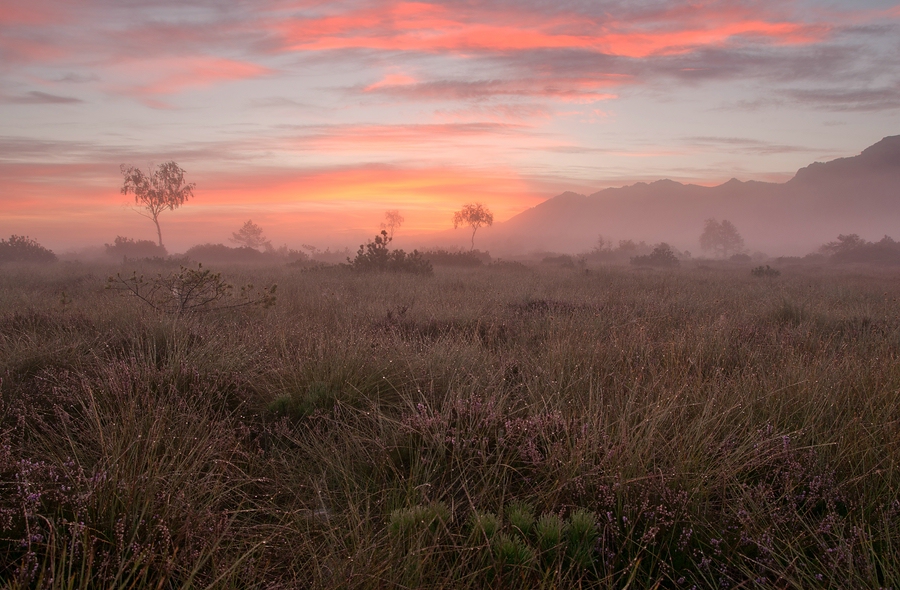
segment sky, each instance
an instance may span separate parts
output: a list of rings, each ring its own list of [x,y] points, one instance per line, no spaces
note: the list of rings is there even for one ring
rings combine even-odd
[[[884,136],[900,134],[900,2],[877,0],[581,0],[449,1],[131,0],[5,0],[0,6],[0,236],[27,235],[58,251],[112,242],[116,236],[155,240],[156,230],[122,191],[121,164],[148,169],[175,160],[197,188],[184,207],[160,215],[164,242],[172,253],[205,242],[224,243],[249,218],[261,226],[276,245],[352,246],[377,232],[386,210],[399,210],[405,219],[397,240],[452,228],[453,212],[467,203],[483,202],[500,222],[566,190],[589,194],[604,188],[663,178],[706,185],[738,180],[784,181],[808,163],[855,155]]]

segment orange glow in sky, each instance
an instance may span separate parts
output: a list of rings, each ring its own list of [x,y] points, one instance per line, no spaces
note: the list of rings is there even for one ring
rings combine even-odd
[[[565,190],[587,191],[664,177],[714,186],[731,178],[785,179],[808,162],[853,153],[900,129],[900,71],[895,42],[900,36],[900,5],[889,0],[729,0],[608,2],[336,0],[330,3],[277,1],[196,3],[153,0],[121,6],[100,0],[8,0],[0,10],[0,235],[29,234],[55,248],[95,245],[122,235],[150,239],[155,232],[119,192],[121,163],[147,168],[174,159],[197,185],[194,201],[162,217],[163,231],[175,249],[200,241],[223,242],[246,217],[265,222],[272,237],[295,248],[301,241],[354,242],[377,228],[385,209],[401,209],[407,237],[450,228],[452,212],[468,202],[484,202],[501,222]]]

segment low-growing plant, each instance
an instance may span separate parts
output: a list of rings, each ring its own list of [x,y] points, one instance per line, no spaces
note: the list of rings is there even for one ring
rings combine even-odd
[[[348,256],[347,260],[352,270],[360,272],[366,272],[385,271],[429,275],[433,274],[432,264],[421,253],[416,250],[409,254],[402,250],[389,250],[388,246],[392,240],[385,229],[372,241],[359,247],[356,257],[351,260]]]
[[[599,536],[596,514],[584,509],[578,509],[569,516],[566,532],[567,550],[567,556],[577,567],[588,569],[593,565],[595,553],[595,543]]]
[[[468,525],[470,533],[470,538],[475,544],[484,541],[491,541],[501,529],[501,521],[495,513],[489,512],[481,512],[476,510],[472,512],[469,518]]]
[[[443,249],[431,249],[422,252],[423,257],[434,265],[467,268],[471,268],[480,266],[490,263],[492,259],[489,253],[480,250],[458,251],[450,251]]]
[[[121,259],[140,259],[149,258],[166,257],[168,253],[165,247],[150,240],[136,240],[132,238],[117,236],[112,244],[105,244],[105,254]]]
[[[510,568],[514,570],[521,570],[520,574],[525,574],[528,569],[532,568],[536,560],[535,550],[520,536],[501,533],[496,536],[492,543],[493,554],[495,559],[502,568]]]
[[[252,283],[241,287],[239,296],[233,297],[233,287],[222,278],[221,273],[215,273],[199,264],[197,269],[182,267],[180,271],[150,279],[146,279],[135,271],[129,276],[123,276],[119,273],[108,278],[107,288],[131,294],[157,311],[172,314],[191,313],[230,309],[255,305],[266,307],[274,306],[276,284],[255,292]]]
[[[535,524],[535,537],[537,545],[540,550],[542,555],[549,557],[553,557],[564,541],[567,530],[566,522],[557,514],[551,513],[541,515]]]
[[[513,503],[507,509],[507,518],[514,532],[521,537],[528,537],[530,534],[535,521],[532,507],[524,503]]]
[[[388,530],[391,534],[399,538],[407,538],[427,532],[435,533],[449,522],[451,514],[446,504],[442,502],[436,502],[425,505],[417,505],[407,508],[400,508],[391,512],[389,521]]]
[[[776,277],[781,275],[780,271],[776,269],[770,267],[769,265],[755,267],[751,271],[751,275],[758,277]]]

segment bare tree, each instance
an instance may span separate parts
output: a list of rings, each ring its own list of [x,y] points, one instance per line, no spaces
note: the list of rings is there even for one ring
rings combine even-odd
[[[493,222],[493,214],[485,207],[481,203],[465,204],[462,209],[454,213],[453,222],[455,229],[462,225],[466,225],[472,228],[471,247],[474,251],[474,239],[477,229],[483,226],[492,226]]]
[[[734,224],[727,220],[718,221],[714,219],[706,219],[704,230],[700,237],[700,245],[702,250],[707,251],[711,251],[716,255],[724,258],[734,254],[742,253],[745,249],[744,241],[738,232]]]
[[[390,210],[385,212],[385,221],[380,225],[381,229],[388,232],[388,235],[392,240],[395,229],[399,228],[405,220],[400,213],[399,210]]]
[[[263,236],[263,229],[258,225],[252,222],[253,221],[248,219],[238,232],[233,232],[233,236],[230,241],[250,248],[257,249],[261,247],[265,250],[268,251],[273,249],[270,241]]]
[[[138,212],[153,221],[157,229],[159,246],[163,246],[158,218],[163,211],[176,209],[185,203],[187,199],[193,196],[194,183],[186,183],[184,179],[185,171],[177,165],[173,160],[159,165],[155,171],[150,171],[146,174],[137,167],[121,165],[120,170],[124,177],[124,183],[120,192],[125,195],[130,193],[134,195],[136,204],[143,208],[148,213]]]

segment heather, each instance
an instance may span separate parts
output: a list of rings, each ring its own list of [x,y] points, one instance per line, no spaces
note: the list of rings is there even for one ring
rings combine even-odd
[[[673,267],[495,263],[467,268],[436,265],[432,273],[360,272],[351,267],[220,266],[205,273],[234,285],[278,286],[264,304],[199,308],[148,304],[128,290],[109,289],[108,277],[155,276],[157,267],[64,264],[4,266],[0,286],[0,574],[3,587],[314,588],[625,588],[900,588],[900,302],[900,280],[887,269],[794,264],[756,273],[745,264],[684,261]]]

